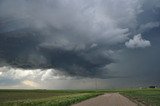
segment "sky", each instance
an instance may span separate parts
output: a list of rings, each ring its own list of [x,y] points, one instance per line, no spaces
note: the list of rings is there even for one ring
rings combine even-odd
[[[0,89],[80,89],[102,89],[117,88],[140,87],[146,87],[151,85],[155,85],[159,86],[160,82],[160,65],[159,67],[160,59],[160,14],[160,0],[77,0],[4,0],[0,0]]]

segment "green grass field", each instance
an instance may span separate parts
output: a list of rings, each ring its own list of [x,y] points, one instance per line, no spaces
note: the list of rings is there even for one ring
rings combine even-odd
[[[118,92],[127,97],[131,99],[131,100],[135,100],[142,103],[146,104],[148,106],[160,106],[160,89],[126,89],[124,90],[83,90],[0,90],[0,106],[69,106],[72,104],[77,103],[84,100],[100,95],[106,93],[114,92]]]
[[[103,91],[92,91],[72,90],[0,90],[0,106],[70,106],[70,105],[81,101],[87,99],[100,95],[104,93]]]
[[[119,91],[119,92],[124,95],[133,100],[135,100],[144,104],[148,106],[160,106],[160,89],[140,89],[142,90],[134,89],[133,90],[127,89],[129,90],[125,90]]]

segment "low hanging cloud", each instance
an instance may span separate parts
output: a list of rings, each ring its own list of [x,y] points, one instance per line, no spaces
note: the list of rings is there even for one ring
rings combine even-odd
[[[141,34],[137,34],[139,35],[136,35],[132,38],[134,39],[131,39],[127,42],[125,43],[126,47],[134,49],[135,48],[145,48],[151,46],[151,45],[150,41],[143,39],[142,38]]]
[[[45,85],[44,83],[52,81],[61,80],[67,80],[76,79],[76,77],[65,76],[63,73],[57,70],[53,69],[44,69],[46,70],[38,69],[27,69],[17,68],[9,67],[3,66],[5,67],[0,67],[0,86],[7,87],[7,86],[11,86],[17,88],[20,86],[26,88],[38,88],[44,86],[42,85],[46,86]]]
[[[15,68],[9,67],[3,66],[5,67],[0,67],[0,79],[5,79],[10,80],[8,79],[15,80],[27,80],[25,79],[31,80],[35,80],[35,79],[43,81],[50,79],[67,79],[71,78],[68,76],[64,76],[63,73],[57,70],[53,69],[48,69],[44,70],[40,69],[29,69]]]
[[[27,69],[17,68],[9,67],[3,66],[5,67],[0,67],[0,84],[1,88],[7,88],[9,87],[18,89],[16,88],[45,88],[59,89],[59,86],[61,90],[63,88],[67,86],[68,86],[68,88],[72,89],[74,88],[79,89],[80,87],[85,88],[88,86],[89,88],[94,85],[93,79],[92,79],[88,77],[78,77],[68,76],[64,75],[61,71],[53,69]],[[77,80],[78,81],[80,85],[77,86],[77,83],[73,81]],[[69,82],[71,81],[72,83]],[[72,85],[73,84],[75,85]]]

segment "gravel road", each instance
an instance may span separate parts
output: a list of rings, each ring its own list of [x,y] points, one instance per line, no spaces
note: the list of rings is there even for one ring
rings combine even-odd
[[[131,101],[127,98],[123,96],[118,93],[109,93],[107,94],[106,94],[93,98],[83,101],[77,104],[71,105],[74,106],[138,106],[137,104]]]

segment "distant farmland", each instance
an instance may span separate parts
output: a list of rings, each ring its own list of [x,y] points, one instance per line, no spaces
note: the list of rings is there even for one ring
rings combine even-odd
[[[106,93],[114,92],[118,92],[128,97],[132,100],[137,101],[150,106],[160,106],[160,89],[144,89],[140,90],[136,89],[128,89],[124,90],[83,90],[0,90],[0,106],[69,106],[72,104],[77,103],[84,100]]]

